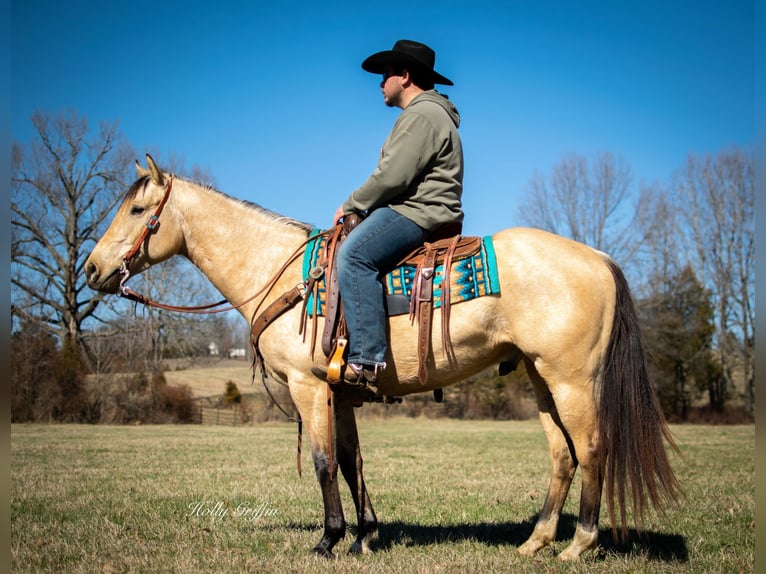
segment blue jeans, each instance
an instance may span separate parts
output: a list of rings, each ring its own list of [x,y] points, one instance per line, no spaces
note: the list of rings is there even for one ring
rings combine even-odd
[[[349,337],[347,362],[371,366],[384,366],[387,347],[387,320],[381,278],[403,257],[427,239],[429,232],[405,217],[386,207],[376,209],[352,231],[340,246],[336,261],[339,288],[347,324]]]

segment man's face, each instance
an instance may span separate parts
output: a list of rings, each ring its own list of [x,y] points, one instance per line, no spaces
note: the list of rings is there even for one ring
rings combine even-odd
[[[383,78],[380,85],[386,105],[392,107],[401,107],[401,98],[403,90],[403,84],[404,78],[401,71],[396,70],[391,65],[384,68]]]

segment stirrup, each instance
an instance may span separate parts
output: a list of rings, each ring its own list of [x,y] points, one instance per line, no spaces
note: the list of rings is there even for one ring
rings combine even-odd
[[[333,383],[340,382],[343,377],[343,369],[345,364],[344,357],[347,344],[347,338],[339,337],[336,342],[335,348],[328,361],[327,370],[327,374],[325,378],[329,383]]]
[[[385,367],[385,364],[372,366],[351,363],[347,366],[354,374],[357,380],[373,384],[377,383],[378,375]]]
[[[366,386],[366,380],[358,376],[353,370],[349,369],[345,365],[342,369],[341,375],[337,377],[331,377],[327,366],[319,365],[314,365],[311,369],[312,374],[318,378],[331,384],[332,385],[342,384],[357,387],[362,387]]]
[[[369,385],[376,385],[378,375],[386,365],[378,365],[374,367],[368,367],[364,365],[354,364],[348,364],[343,367],[341,375],[337,380],[329,380],[330,373],[327,366],[317,365],[312,366],[311,371],[314,376],[331,383],[336,383],[341,382],[347,385],[359,387],[366,387]]]

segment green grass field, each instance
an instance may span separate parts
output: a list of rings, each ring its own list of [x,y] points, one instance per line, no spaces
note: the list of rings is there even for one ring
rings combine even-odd
[[[362,420],[360,428],[368,486],[381,524],[375,552],[364,556],[347,556],[355,525],[353,506],[344,482],[341,488],[350,531],[336,548],[337,560],[328,561],[310,556],[307,551],[321,538],[322,504],[308,449],[303,454],[304,477],[298,478],[295,466],[296,426],[282,422],[253,427],[13,425],[11,437],[11,563],[13,572],[424,572],[752,572],[754,567],[755,522],[754,426],[673,426],[683,457],[671,457],[687,497],[665,515],[650,513],[641,532],[634,530],[631,542],[617,545],[612,539],[606,509],[602,508],[600,547],[575,565],[560,564],[555,557],[574,532],[580,481],[573,484],[555,545],[531,559],[517,556],[514,551],[529,535],[547,488],[549,465],[544,436],[538,422],[470,422],[418,419]]]

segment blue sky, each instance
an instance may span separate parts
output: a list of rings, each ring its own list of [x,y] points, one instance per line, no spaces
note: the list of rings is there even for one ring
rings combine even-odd
[[[116,122],[141,159],[146,151],[181,157],[188,168],[196,164],[209,171],[222,191],[321,227],[329,227],[336,206],[367,178],[399,110],[384,107],[376,76],[364,72],[359,64],[371,53],[390,48],[400,37],[422,41],[437,50],[436,69],[456,83],[442,89],[459,108],[466,165],[464,184],[465,234],[486,234],[522,222],[518,211],[527,183],[536,172],[546,173],[568,153],[591,157],[605,150],[621,156],[631,166],[635,184],[667,181],[690,153],[716,153],[730,145],[755,145],[755,6],[753,1],[542,1],[373,3],[355,2],[168,1],[14,0],[11,9],[11,137],[25,144],[34,136],[29,118],[36,111],[74,110],[95,126],[103,120]]]

